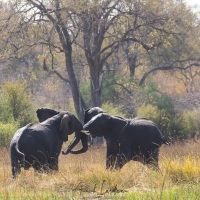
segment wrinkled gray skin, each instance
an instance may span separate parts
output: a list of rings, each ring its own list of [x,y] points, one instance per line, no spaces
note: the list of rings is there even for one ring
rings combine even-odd
[[[72,114],[68,112],[68,113],[71,117],[71,119],[69,122],[69,126],[72,132],[74,132],[75,136],[74,139],[67,148],[67,149],[62,151],[62,154],[69,154],[67,153],[76,154],[80,154],[86,152],[88,148],[88,143],[87,138],[89,137],[85,134],[81,132],[82,126],[80,126],[80,121]],[[40,122],[42,122],[47,119],[59,113],[60,112],[52,109],[46,108],[41,108],[36,111],[37,115],[38,118]],[[82,144],[83,147],[81,149],[73,151],[72,149],[77,145],[80,140],[81,140]]]
[[[84,125],[84,130],[88,131],[93,136],[104,136],[107,146],[106,164],[106,168],[110,168],[114,169],[123,167],[123,165],[131,160],[139,161],[144,164],[148,164],[152,166],[156,169],[158,169],[158,164],[159,148],[163,143],[168,144],[164,139],[162,134],[156,125],[152,121],[142,118],[138,118],[130,120],[121,117],[109,115],[105,113],[102,109],[96,107],[88,110],[85,116],[88,121],[90,115],[91,117],[94,112],[94,117],[90,121]],[[95,115],[99,110],[100,114]]]
[[[75,131],[79,131],[82,129],[82,125],[79,120],[75,118],[75,116],[70,113],[65,111],[58,113],[54,110],[54,116],[46,120],[45,121],[46,116],[42,114],[44,110],[40,109],[37,112],[38,118],[44,122],[37,124],[29,124],[19,129],[14,135],[11,141],[10,146],[10,151],[12,174],[13,180],[19,172],[20,173],[22,166],[26,170],[32,167],[36,170],[41,172],[45,172],[53,170],[58,171],[58,157],[61,151],[61,148],[64,141],[68,141],[68,135],[72,134]],[[71,121],[75,121],[76,127],[72,127]]]

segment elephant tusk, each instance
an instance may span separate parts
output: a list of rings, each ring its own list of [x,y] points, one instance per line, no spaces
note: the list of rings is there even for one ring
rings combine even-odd
[[[89,131],[85,130],[81,130],[81,132],[87,135],[90,135]]]

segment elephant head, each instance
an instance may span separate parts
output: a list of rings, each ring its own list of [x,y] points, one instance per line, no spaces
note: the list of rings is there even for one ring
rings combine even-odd
[[[87,151],[88,147],[87,138],[87,134],[86,134],[81,131],[83,128],[82,124],[81,123],[72,113],[64,111],[60,112],[52,109],[46,108],[41,108],[36,111],[39,121],[42,122],[53,116],[63,112],[64,114],[62,120],[61,119],[60,130],[61,130],[60,137],[63,141],[67,141],[68,139],[68,135],[70,135],[75,132],[75,138],[72,143],[68,146],[66,150],[62,151],[63,154],[69,154],[67,153],[78,154],[83,153]],[[72,151],[72,150],[81,139],[82,145],[83,146],[81,149]]]
[[[120,118],[119,118],[115,116],[109,115],[105,113],[100,113],[95,116],[87,123],[83,126],[83,131],[84,129],[85,133],[89,133],[93,136],[99,136],[97,137],[106,136],[110,130],[114,131],[116,128],[116,132],[118,132],[125,126],[126,122]],[[117,120],[121,123],[114,124],[116,123],[113,123],[115,119],[119,119]]]
[[[95,107],[85,110],[84,123],[85,124],[89,121],[95,116],[101,113],[105,113],[105,111],[99,107]]]

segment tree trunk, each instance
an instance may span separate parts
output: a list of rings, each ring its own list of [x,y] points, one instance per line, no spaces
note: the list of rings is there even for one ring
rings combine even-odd
[[[100,88],[99,79],[100,75],[98,67],[94,66],[90,67],[90,83],[91,93],[91,97],[92,107],[96,107],[96,106],[100,107]]]
[[[125,45],[124,43],[124,50],[127,58],[130,74],[130,79],[133,79],[135,74],[136,65],[137,63],[136,64],[137,60],[137,51],[135,52],[131,52],[129,48],[131,47],[131,44],[129,40]]]
[[[99,64],[97,63],[93,64],[91,64],[90,67],[90,77],[91,91],[91,95],[92,107],[100,107],[101,104],[100,99],[100,81],[99,83],[100,75],[100,68],[101,68]],[[94,137],[96,138],[92,138],[92,143],[95,145],[100,145],[104,144],[104,138],[102,137]]]
[[[71,44],[66,45],[64,49],[65,49],[65,59],[66,67],[68,74],[70,82],[71,92],[72,90],[72,95],[76,112],[79,119],[79,120],[83,122],[84,120],[84,107],[82,99],[78,86],[74,72],[73,68],[72,57],[72,51]]]

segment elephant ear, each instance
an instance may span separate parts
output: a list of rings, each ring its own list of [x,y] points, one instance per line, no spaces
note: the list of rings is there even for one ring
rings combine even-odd
[[[53,117],[53,116],[58,114],[60,112],[52,109],[46,108],[41,108],[37,110],[36,113],[40,123],[48,119],[49,118]]]
[[[68,141],[68,135],[70,132],[69,123],[70,119],[68,115],[66,113],[62,118],[60,124],[60,138],[64,141]]]

